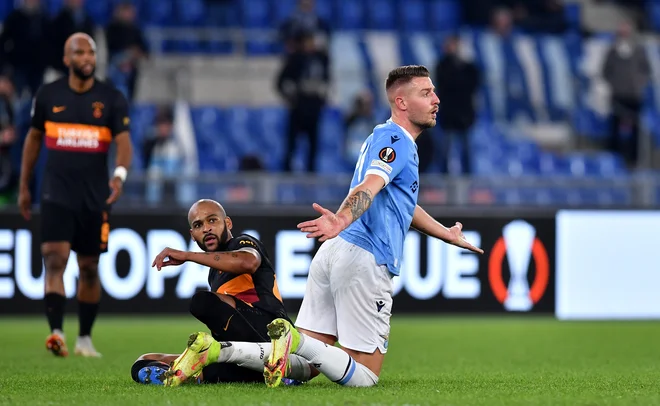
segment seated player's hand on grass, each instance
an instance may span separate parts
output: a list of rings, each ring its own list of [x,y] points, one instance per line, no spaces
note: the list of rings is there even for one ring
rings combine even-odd
[[[308,221],[298,224],[297,228],[306,233],[307,233],[306,238],[319,238],[320,243],[337,236],[346,226],[345,222],[338,216],[334,213],[314,202],[313,208],[322,215],[316,219]]]
[[[156,267],[159,272],[163,267],[172,266],[176,266],[181,265],[187,261],[188,257],[188,252],[178,250],[174,249],[168,247],[164,249],[157,255],[152,264],[152,267]]]
[[[484,251],[468,242],[462,232],[462,225],[460,222],[456,222],[456,224],[449,229],[450,235],[450,240],[446,242],[459,247],[464,248],[483,255]]]

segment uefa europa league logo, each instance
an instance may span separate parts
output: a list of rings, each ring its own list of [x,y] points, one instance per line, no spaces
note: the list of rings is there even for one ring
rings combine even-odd
[[[536,234],[535,228],[530,224],[521,220],[516,220],[506,225],[503,229],[503,236],[507,251],[507,257],[510,273],[510,279],[508,287],[508,295],[503,305],[507,311],[527,311],[531,309],[533,304],[530,294],[530,288],[527,277],[531,256],[532,258],[532,249]]]

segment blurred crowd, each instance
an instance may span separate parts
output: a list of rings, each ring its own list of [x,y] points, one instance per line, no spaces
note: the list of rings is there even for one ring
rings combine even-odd
[[[42,83],[47,69],[62,74],[68,73],[62,61],[63,44],[73,32],[84,32],[95,38],[97,26],[85,12],[83,0],[65,0],[62,8],[54,18],[48,17],[39,0],[22,0],[3,23],[0,38],[0,198],[13,203],[19,166],[16,156],[27,128],[18,125],[26,111],[18,107],[29,101]],[[306,171],[313,172],[317,152],[319,123],[323,109],[327,104],[332,81],[341,80],[330,76],[328,45],[331,40],[330,24],[316,14],[314,0],[299,0],[293,14],[282,23],[278,33],[284,49],[281,71],[274,84],[289,112],[288,144],[285,170],[290,171],[293,147],[300,136],[307,137],[311,150],[306,166]],[[440,59],[430,68],[442,104],[438,123],[443,135],[434,130],[427,130],[430,134],[419,138],[420,169],[423,173],[433,166],[442,173],[467,174],[471,166],[467,135],[475,122],[476,112],[475,99],[481,85],[483,73],[472,63],[460,57],[458,36],[449,35],[445,40]],[[649,64],[635,37],[635,23],[628,22],[621,25],[603,67],[603,76],[612,88],[613,119],[607,148],[623,153],[632,166],[636,161],[639,116],[643,92],[649,80]],[[483,27],[502,37],[508,37],[515,28],[538,33],[562,34],[567,28],[563,2],[559,0],[461,0],[463,24]],[[141,60],[150,56],[141,26],[136,21],[136,9],[132,1],[115,1],[114,17],[104,29],[107,58],[107,78],[125,94],[129,100],[133,99]],[[147,170],[165,177],[173,177],[180,172],[182,163],[181,150],[176,141],[172,106],[162,106],[156,115],[152,130],[144,139],[142,162]],[[356,95],[352,108],[345,112],[345,135],[344,154],[347,162],[354,162],[364,139],[376,124],[387,119],[377,105],[372,89],[365,89]],[[448,154],[455,144],[463,144],[460,167],[454,171],[449,166]],[[257,156],[243,157],[240,168],[246,171],[263,169]]]

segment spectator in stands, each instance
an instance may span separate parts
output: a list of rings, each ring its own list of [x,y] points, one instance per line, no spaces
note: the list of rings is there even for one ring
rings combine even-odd
[[[123,0],[116,5],[113,19],[106,28],[106,39],[108,48],[109,76],[116,87],[123,91],[129,101],[133,101],[139,70],[139,62],[148,56],[148,48],[142,31],[136,22],[137,13],[135,5],[129,0]]]
[[[346,132],[344,154],[345,158],[350,165],[354,165],[358,158],[362,145],[367,137],[372,133],[373,129],[377,124],[374,107],[372,93],[368,90],[364,90],[357,95],[354,101],[353,108],[345,118],[344,123]]]
[[[297,138],[300,133],[306,134],[308,138],[310,147],[307,165],[307,171],[314,172],[317,152],[318,128],[322,111],[326,103],[329,87],[329,61],[326,53],[317,50],[312,32],[306,31],[296,35],[296,51],[288,56],[284,66],[277,78],[277,89],[288,105],[289,110],[288,141],[285,167],[285,171],[291,171],[291,163]]]
[[[461,59],[459,52],[459,37],[451,36],[444,41],[444,55],[437,65],[435,83],[438,96],[440,100],[440,107],[438,124],[442,131],[442,137],[437,144],[440,155],[438,161],[443,162],[442,169],[443,173],[449,173],[449,157],[452,151],[452,145],[460,144],[461,156],[461,166],[464,173],[469,173],[471,163],[470,158],[468,138],[469,132],[475,121],[475,99],[480,83],[480,74],[477,67],[473,63]]]
[[[15,202],[15,197],[17,174],[16,168],[12,165],[11,149],[17,140],[14,124],[14,111],[13,107],[14,99],[14,90],[12,82],[8,75],[0,75],[0,205],[6,202]]]
[[[502,38],[506,38],[510,36],[512,32],[513,28],[513,15],[510,9],[502,7],[494,10],[492,14],[491,23],[491,31],[498,36]]]
[[[10,70],[13,77],[15,89],[18,96],[22,97],[24,90],[28,90],[33,97],[43,81],[45,69],[48,63],[48,46],[49,24],[48,19],[40,4],[40,0],[22,0],[19,6],[10,13],[3,24],[3,29],[0,35],[0,64],[4,64],[3,68]]]
[[[315,4],[314,0],[299,0],[297,9],[292,16],[283,22],[280,28],[280,37],[284,44],[287,53],[294,52],[296,47],[296,37],[302,32],[312,32],[318,49],[327,49],[327,42],[329,38],[329,27],[328,23],[318,16],[315,12]]]
[[[94,23],[84,9],[84,0],[66,0],[62,8],[52,22],[52,26],[50,64],[56,70],[63,75],[69,75],[69,70],[64,64],[62,54],[66,40],[73,34],[77,32],[84,32],[94,39]],[[91,0],[95,2],[100,0]]]
[[[567,26],[564,13],[564,6],[561,0],[517,0],[515,5],[514,12],[516,23],[522,28],[530,32],[537,33],[548,33],[559,34],[565,31]]]
[[[142,148],[143,154],[143,161],[148,175],[149,181],[147,185],[147,200],[152,203],[157,203],[161,201],[164,186],[169,186],[183,171],[183,158],[182,148],[177,141],[174,131],[174,123],[173,112],[170,107],[161,107],[155,117],[154,124],[145,138]]]
[[[609,144],[610,150],[622,153],[630,165],[636,165],[638,154],[639,128],[640,114],[643,102],[644,94],[650,78],[650,68],[644,48],[634,39],[632,26],[630,22],[625,22],[620,25],[616,38],[607,55],[603,70],[603,76],[611,88],[611,98],[612,114]],[[628,133],[628,137],[623,136]]]

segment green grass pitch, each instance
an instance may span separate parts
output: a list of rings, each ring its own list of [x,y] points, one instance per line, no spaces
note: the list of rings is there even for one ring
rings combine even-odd
[[[269,389],[261,385],[222,384],[168,388],[135,384],[130,377],[130,365],[141,354],[147,352],[181,352],[191,332],[205,330],[191,317],[113,317],[101,314],[94,330],[95,345],[103,355],[103,359],[84,359],[72,356],[67,359],[57,359],[45,351],[44,340],[48,330],[45,318],[1,318],[0,404],[32,405],[288,405],[514,405],[660,405],[660,322],[560,322],[548,317],[393,317],[390,345],[379,385],[374,388],[343,388],[321,377],[303,386]],[[74,345],[77,326],[76,318],[68,318],[65,325],[70,351]]]

